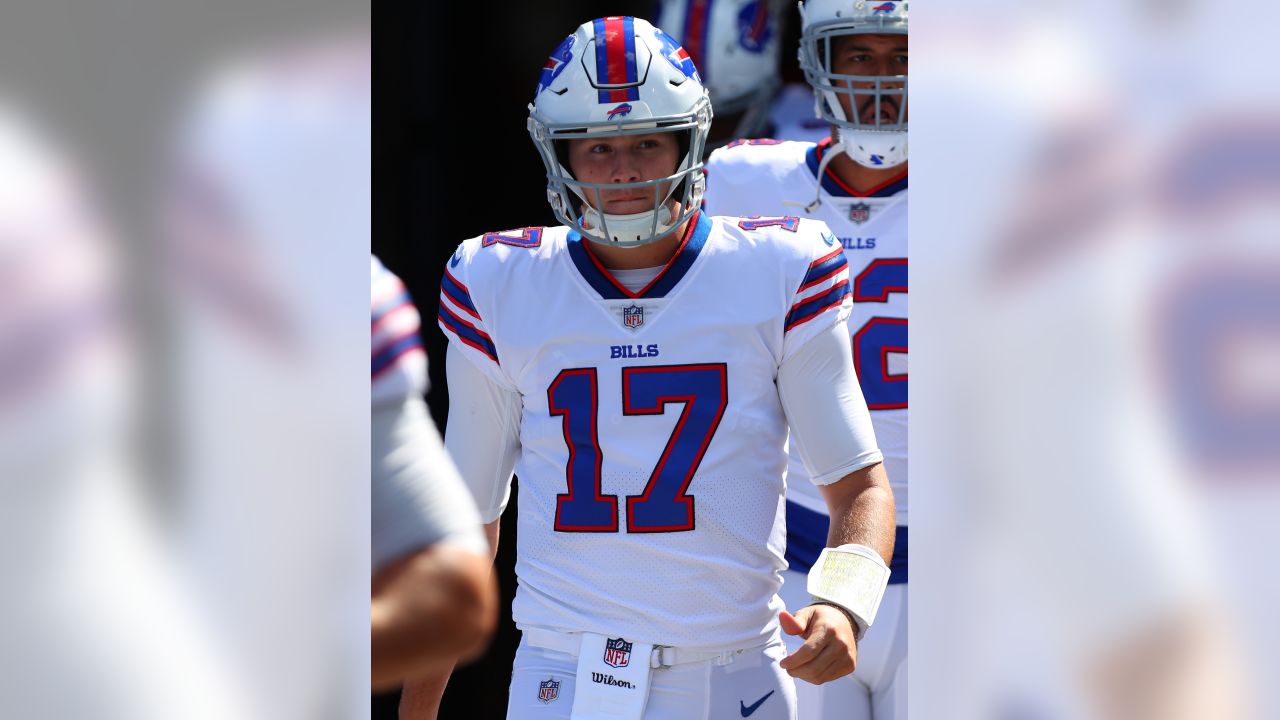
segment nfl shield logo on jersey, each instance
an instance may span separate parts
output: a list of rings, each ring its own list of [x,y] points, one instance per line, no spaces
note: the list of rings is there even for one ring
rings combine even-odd
[[[616,668],[624,667],[628,665],[633,644],[624,640],[623,638],[607,639],[604,657],[605,663]]]
[[[622,315],[622,322],[624,326],[629,329],[634,329],[638,328],[644,324],[644,307],[632,304],[634,305],[623,308]]]
[[[540,682],[538,699],[544,703],[549,703],[557,699],[560,685],[560,682],[553,679],[550,679]]]
[[[849,216],[850,220],[856,224],[861,224],[867,221],[870,217],[871,209],[869,205],[865,203],[854,204],[850,209]]]

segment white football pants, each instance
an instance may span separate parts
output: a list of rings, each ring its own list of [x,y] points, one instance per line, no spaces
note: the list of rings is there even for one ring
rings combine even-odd
[[[644,714],[645,720],[713,720],[721,718],[760,720],[796,720],[795,681],[777,664],[787,654],[783,643],[777,643],[744,652],[723,665],[716,660],[707,660],[651,670],[650,691]],[[573,705],[577,659],[568,653],[531,646],[523,637],[514,660],[507,716],[508,720],[569,720]],[[559,682],[555,699],[548,701],[540,699],[541,684],[549,679]]]
[[[873,625],[859,643],[856,669],[853,674],[821,685],[814,685],[802,680],[796,681],[798,720],[907,720],[907,583],[888,585]],[[787,570],[780,594],[789,612],[794,613],[812,602],[806,588],[807,575]],[[789,653],[798,649],[803,643],[802,637],[783,635]]]

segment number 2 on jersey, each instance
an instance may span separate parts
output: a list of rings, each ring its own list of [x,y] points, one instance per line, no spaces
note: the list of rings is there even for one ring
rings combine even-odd
[[[691,531],[695,526],[694,496],[688,493],[688,488],[727,407],[727,367],[724,363],[688,365],[632,367],[622,368],[623,415],[663,415],[669,404],[682,404],[680,415],[642,493],[626,498],[627,533]],[[602,452],[597,435],[599,384],[595,367],[562,370],[548,388],[549,414],[561,417],[564,436],[570,453],[566,471],[568,493],[558,494],[554,530],[564,532],[618,532],[618,497],[603,494],[601,483]]]
[[[891,374],[888,368],[888,353],[908,353],[907,319],[902,318],[873,317],[856,332],[852,339],[855,366],[869,410],[905,409],[908,405],[908,379],[906,374]],[[853,281],[853,299],[854,303],[887,302],[890,294],[907,292],[908,268],[906,259],[892,259],[883,258],[872,261]]]

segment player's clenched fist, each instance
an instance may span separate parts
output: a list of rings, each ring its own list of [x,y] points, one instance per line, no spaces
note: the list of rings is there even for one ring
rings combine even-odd
[[[806,639],[803,646],[780,662],[780,666],[793,677],[815,684],[820,684],[851,674],[856,667],[857,651],[855,630],[847,616],[839,609],[829,605],[818,604],[805,607],[793,615],[785,610],[779,614],[782,630],[789,635],[798,635]]]

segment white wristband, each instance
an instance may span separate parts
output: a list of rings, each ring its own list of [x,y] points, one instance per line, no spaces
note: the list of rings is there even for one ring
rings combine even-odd
[[[825,548],[809,572],[807,579],[807,590],[813,598],[837,605],[850,613],[857,623],[857,636],[859,640],[874,620],[888,583],[890,571],[877,552],[863,545],[848,544],[833,548]]]

